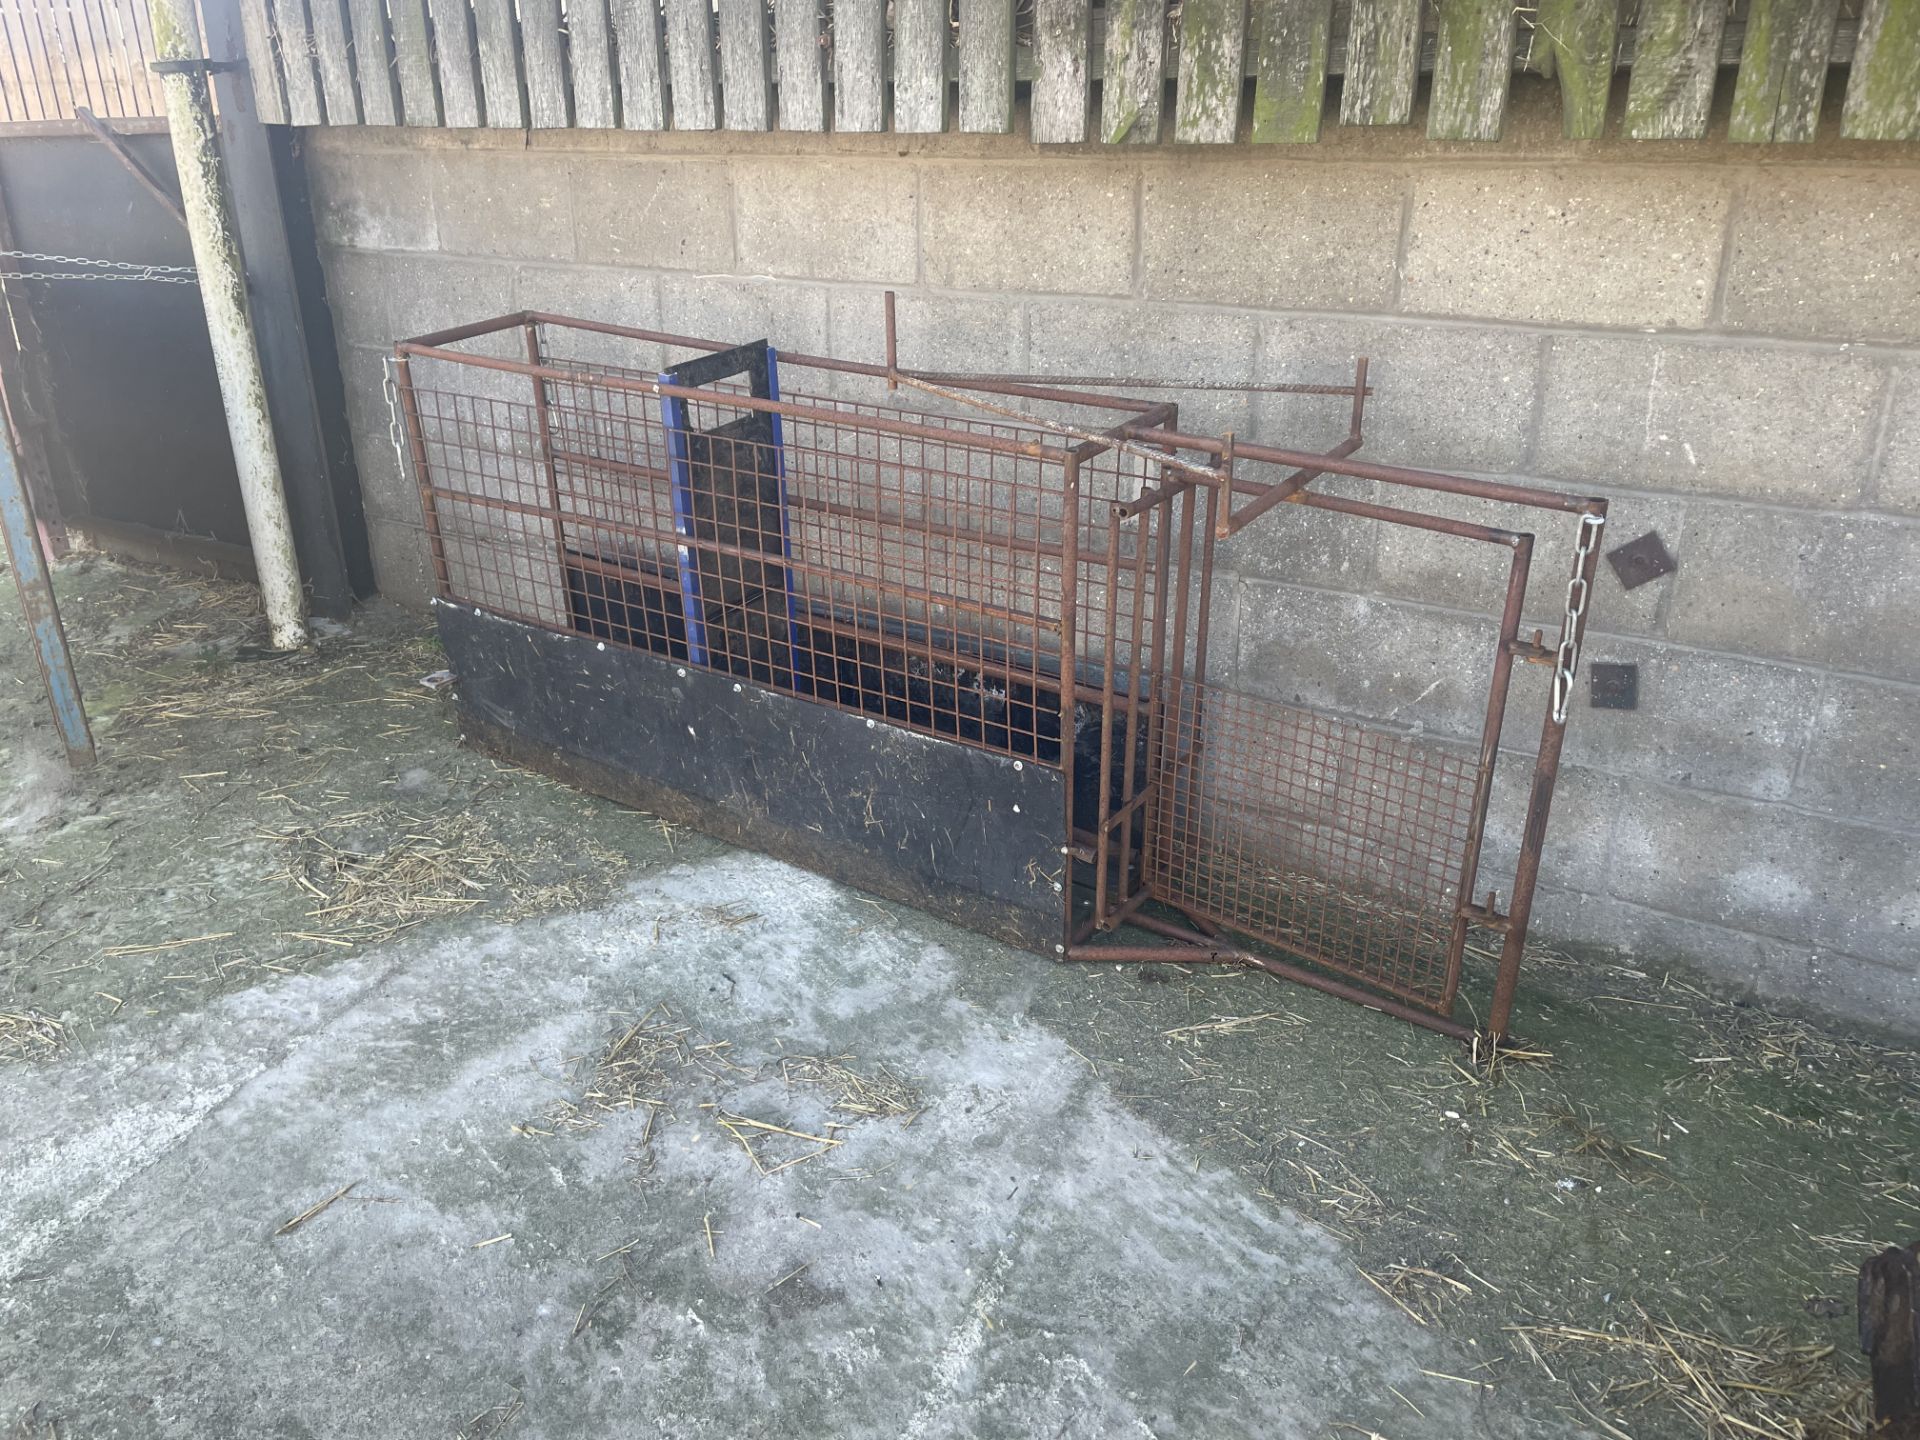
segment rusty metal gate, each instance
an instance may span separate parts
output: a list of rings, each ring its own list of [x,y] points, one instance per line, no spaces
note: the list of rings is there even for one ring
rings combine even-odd
[[[393,366],[395,444],[415,474],[469,734],[501,753],[1068,960],[1251,964],[1453,1034],[1508,1031],[1606,502],[1357,460],[1370,385],[1364,360],[1348,384],[1264,387],[1350,406],[1347,438],[1326,452],[1293,451],[1181,430],[1176,405],[1113,395],[1152,382],[934,375],[898,366],[888,303],[887,364],[866,365],[524,312],[399,344]],[[1298,508],[1425,533],[1506,556],[1504,600],[1487,638],[1478,744],[1242,692],[1212,679],[1217,544]],[[1552,674],[1505,900],[1479,889],[1493,783],[1516,663]],[[1422,509],[1440,495],[1559,515],[1575,537],[1558,642],[1521,634],[1535,536]],[[1456,1019],[1470,934],[1501,937],[1489,1002]],[[1402,507],[1313,488],[1326,475],[1359,477],[1414,499]]]

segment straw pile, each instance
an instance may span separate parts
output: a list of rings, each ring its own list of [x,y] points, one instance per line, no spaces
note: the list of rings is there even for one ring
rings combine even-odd
[[[46,1059],[57,1053],[67,1043],[66,1029],[58,1019],[34,1008],[0,1010],[0,1062],[20,1062]]]
[[[1615,1440],[1629,1433],[1596,1412],[1603,1411],[1628,1424],[1636,1412],[1654,1411],[1682,1417],[1706,1440],[1759,1437],[1763,1440],[1835,1440],[1872,1432],[1867,1385],[1837,1369],[1832,1345],[1789,1343],[1783,1330],[1755,1330],[1737,1341],[1692,1331],[1639,1311],[1634,1322],[1613,1333],[1562,1325],[1507,1326],[1518,1352],[1553,1378],[1566,1378],[1594,1424]],[[1585,1366],[1602,1360],[1613,1377],[1602,1381],[1582,1375]]]

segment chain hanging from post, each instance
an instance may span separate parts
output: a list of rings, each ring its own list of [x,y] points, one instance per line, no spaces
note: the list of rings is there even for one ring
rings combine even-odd
[[[22,270],[0,265],[0,280],[149,281],[159,283],[194,285],[198,283],[195,267],[119,261],[14,250],[0,250],[0,260],[15,260],[64,267],[62,271],[40,270]]]
[[[1586,562],[1597,545],[1606,517],[1590,513],[1582,515],[1565,605],[1561,635],[1555,658],[1552,700],[1552,718],[1555,725],[1566,722],[1578,664],[1583,620],[1590,596],[1590,582],[1586,577]]]

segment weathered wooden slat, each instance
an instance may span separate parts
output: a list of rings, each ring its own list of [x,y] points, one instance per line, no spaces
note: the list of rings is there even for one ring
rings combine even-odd
[[[1738,142],[1811,142],[1815,137],[1838,10],[1838,0],[1751,0],[1733,103],[1728,139]]]
[[[1400,125],[1410,121],[1418,70],[1420,47],[1420,0],[1354,0],[1348,33],[1341,105],[1341,123],[1353,125]]]
[[[834,0],[833,15],[834,128],[840,132],[867,133],[880,131],[884,126],[886,38],[885,0]]]
[[[1090,0],[1034,0],[1033,39],[1035,74],[1031,89],[1030,116],[1031,138],[1037,143],[1078,143],[1087,139],[1090,80]]]
[[[342,0],[309,0],[310,23],[316,61],[326,113],[326,124],[352,126],[359,122],[347,19]]]
[[[1563,130],[1568,139],[1596,139],[1602,134],[1617,51],[1619,0],[1538,0],[1532,16],[1532,55],[1541,74],[1558,77],[1562,96]]]
[[[1111,0],[1103,13],[1105,25],[1103,44],[1091,48],[1103,58],[1101,137],[1107,143],[1156,144],[1159,135],[1166,68],[1166,0]]]
[[[616,94],[613,68],[614,62],[610,18],[606,0],[569,0],[567,16],[575,125],[582,128],[612,128],[617,122]]]
[[[1015,0],[960,0],[959,23],[959,129],[971,133],[1010,133],[1013,122],[1015,70]]]
[[[239,0],[239,8],[256,112],[263,124],[287,124],[286,94],[275,45],[274,31],[266,0]]]
[[[349,0],[349,14],[352,30],[352,58],[363,123],[378,126],[392,126],[398,123],[399,109],[388,37],[386,9],[383,0]]]
[[[466,0],[428,0],[433,19],[432,44],[438,76],[445,125],[451,128],[477,128],[482,124],[478,55],[472,15]]]
[[[398,84],[399,95],[398,118],[409,126],[436,126],[441,123],[434,82],[432,49],[425,0],[389,0],[391,8],[390,29],[393,57],[393,72]]]
[[[1920,140],[1920,4],[1913,0],[1866,0],[1842,112],[1841,132],[1846,138],[1877,140]]]
[[[1183,143],[1231,143],[1236,135],[1243,83],[1247,0],[1184,0],[1176,96],[1175,139]]]
[[[947,58],[948,0],[894,0],[893,75],[893,123],[896,133],[939,133],[945,130],[948,104]]]
[[[1697,139],[1706,135],[1727,9],[1726,0],[1640,0],[1623,133],[1630,139]]]
[[[763,131],[772,127],[773,108],[765,0],[718,0],[719,53],[722,119],[726,129],[740,131]]]
[[[620,123],[624,129],[655,131],[666,129],[665,65],[661,16],[657,0],[609,0],[616,45],[620,98]]]
[[[1514,0],[1439,0],[1438,32],[1429,111],[1428,136],[1440,140],[1495,141],[1501,138],[1510,81],[1515,22]]]
[[[715,67],[715,45],[711,0],[665,0],[668,77],[671,88],[673,129],[680,130],[713,130],[718,124]]]
[[[526,101],[521,86],[513,0],[473,0],[473,6],[485,124],[491,128],[527,128]]]
[[[313,41],[303,0],[271,0],[274,29],[279,38],[287,101],[289,123],[298,126],[310,126],[326,123],[315,64]]]
[[[562,49],[560,0],[518,0],[525,86],[530,124],[535,128],[567,128],[570,122],[566,62]]]
[[[1324,107],[1332,5],[1329,0],[1255,0],[1251,23],[1256,84],[1251,139],[1256,143],[1309,143],[1318,139]]]
[[[783,131],[818,132],[826,129],[826,51],[817,0],[775,0],[775,41],[779,122]]]

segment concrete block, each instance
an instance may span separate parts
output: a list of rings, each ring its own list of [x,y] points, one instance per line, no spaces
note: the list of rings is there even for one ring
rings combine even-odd
[[[1788,515],[1739,507],[1697,506],[1690,520],[1667,629],[1672,640],[1705,648],[1804,660],[1834,669],[1920,682],[1920,584],[1920,527],[1893,519],[1863,515]]]
[[[1376,590],[1382,593],[1496,615],[1504,605],[1512,552],[1502,547],[1402,525],[1380,524]],[[1556,637],[1562,620],[1579,528],[1578,517],[1541,509],[1456,496],[1394,489],[1390,500],[1400,508],[1535,535],[1523,621]],[[1658,631],[1671,576],[1626,591],[1603,561],[1596,576],[1589,625],[1611,634],[1646,634]],[[1654,529],[1673,547],[1681,543],[1685,502],[1659,497],[1624,495],[1613,502],[1600,544],[1603,552]]]
[[[1551,341],[1535,470],[1544,475],[1650,487],[1723,494],[1790,504],[1838,507],[1856,503],[1862,495],[1886,374],[1880,363],[1853,355],[1672,342],[1646,337],[1561,337]]]
[[[1150,307],[1133,304],[1103,305],[1072,302],[1035,302],[1028,307],[1028,352],[1031,371],[1045,375],[1135,378],[1196,382],[1242,382],[1252,370],[1257,324],[1250,317],[1226,313]],[[1249,429],[1251,410],[1246,394],[1158,389],[1140,392],[1138,399],[1174,401],[1179,407],[1179,424],[1189,433],[1216,433],[1229,427],[1243,434]]]
[[[1390,170],[1310,164],[1217,164],[1184,157],[1179,163],[1152,167],[1145,176],[1142,204],[1143,292],[1149,297],[1195,300],[1279,310],[1391,310],[1406,181]]]
[[[1646,782],[1633,782],[1624,798],[1609,867],[1609,892],[1620,899],[1700,921],[1731,926],[1868,960],[1910,967],[1920,926],[1920,851],[1886,831],[1814,817],[1779,806],[1707,795]]]
[[[1574,893],[1559,887],[1543,885],[1537,895],[1530,935],[1550,944],[1606,947],[1628,968],[1657,974],[1672,969],[1706,980],[1731,997],[1807,1000],[1814,989],[1815,948],[1714,924],[1688,919],[1627,902],[1606,894]],[[1523,997],[1528,972],[1522,967]]]
[[[315,229],[321,245],[367,249],[432,250],[439,244],[432,185],[435,158],[426,153],[401,151],[347,152],[317,147],[308,153],[306,165]]]
[[[1428,468],[1503,471],[1518,467],[1524,460],[1540,368],[1541,339],[1533,334],[1501,329],[1481,330],[1369,320],[1271,319],[1262,322],[1258,381],[1351,384],[1355,360],[1367,355],[1374,394],[1368,400],[1364,429],[1367,444],[1357,457]],[[1335,397],[1261,396],[1252,439],[1287,448],[1326,450],[1347,435],[1349,402]]]
[[[744,273],[903,284],[914,280],[917,266],[917,180],[913,170],[905,164],[786,160],[767,162],[738,161],[732,166],[738,263]]]
[[[1315,591],[1258,580],[1239,581],[1240,630],[1232,680],[1216,666],[1213,678],[1251,693],[1298,705],[1459,740],[1477,740],[1484,716],[1497,627],[1491,622],[1428,611],[1367,597]]]
[[[434,202],[439,221],[439,246],[445,252],[465,255],[563,261],[574,257],[573,189],[568,158],[534,152],[461,150],[437,152],[432,174]]]
[[[1791,794],[1796,803],[1848,819],[1912,829],[1920,815],[1920,691],[1837,676],[1828,677],[1814,716],[1806,754]]]
[[[646,329],[660,329],[660,278],[644,272],[555,266],[521,265],[515,270],[515,308]],[[547,354],[552,358],[657,371],[667,359],[665,348],[641,342],[549,325],[546,335]]]
[[[1558,774],[1542,855],[1540,882],[1543,887],[1590,893],[1604,891],[1613,824],[1619,811],[1624,782],[1616,777],[1566,764]],[[1511,906],[1520,841],[1531,796],[1533,766],[1530,757],[1504,754],[1496,765],[1488,812],[1488,822],[1474,898],[1483,901],[1488,890],[1497,890],[1502,911]],[[1607,937],[1592,935],[1583,938],[1599,940]]]
[[[997,299],[942,296],[902,290],[896,299],[896,335],[901,368],[970,373],[1021,373],[1027,369],[1024,316],[1018,302]],[[885,358],[884,300],[880,289],[835,289],[829,300],[831,347],[835,357],[883,365]],[[901,403],[916,404],[934,397],[905,395]]]
[[[827,344],[827,300],[824,291],[803,283],[765,279],[733,279],[689,276],[665,278],[660,285],[661,326],[669,332],[737,344],[765,338],[780,350],[824,355]],[[815,375],[793,376],[801,388],[814,388]]]
[[[377,589],[385,598],[410,609],[425,610],[435,589],[430,554],[424,530],[419,525],[369,513],[369,539]]]
[[[1251,522],[1244,530],[1217,545],[1216,562],[1225,569],[1241,576],[1345,590],[1371,591],[1375,567],[1375,550],[1382,527],[1377,522],[1288,503]],[[1351,499],[1374,500],[1379,488],[1372,481],[1327,476],[1311,485],[1314,492]],[[1271,483],[1287,472],[1264,466],[1238,466],[1236,474],[1261,483]]]
[[[1117,296],[1132,291],[1135,221],[1134,173],[1103,158],[1084,165],[1055,162],[1020,166],[928,165],[921,174],[925,226],[921,237],[926,282],[946,288]]]
[[[1680,651],[1654,643],[1591,634],[1582,655],[1564,751],[1568,761],[1623,774],[1767,800],[1786,799],[1792,789],[1796,763],[1806,741],[1819,694],[1819,675],[1804,668]],[[1598,660],[1638,665],[1639,705],[1633,712],[1592,708],[1589,698],[1590,665]],[[1535,748],[1542,703],[1514,713],[1526,726],[1508,741],[1529,751]],[[1537,667],[1527,667],[1538,674],[1543,701],[1546,675]]]
[[[1920,514],[1920,368],[1907,370],[1897,378],[1888,432],[1875,487],[1875,499],[1879,505],[1911,514]]]
[[[1720,172],[1671,167],[1523,169],[1480,166],[1416,172],[1399,306],[1405,312],[1505,319],[1551,324],[1693,328],[1704,326],[1709,317],[1732,185]]]
[[[1900,341],[1920,341],[1920,190],[1907,175],[1872,169],[1839,172],[1782,168],[1755,172],[1735,212],[1722,319],[1729,328],[1784,335]]]
[[[386,255],[335,250],[325,255],[328,298],[343,349],[358,345],[389,349],[398,340],[508,312],[513,307],[513,270],[505,264],[434,257]]]
[[[630,157],[582,158],[572,161],[573,202],[579,259],[625,266],[726,272],[733,268],[732,193],[726,163]]]

